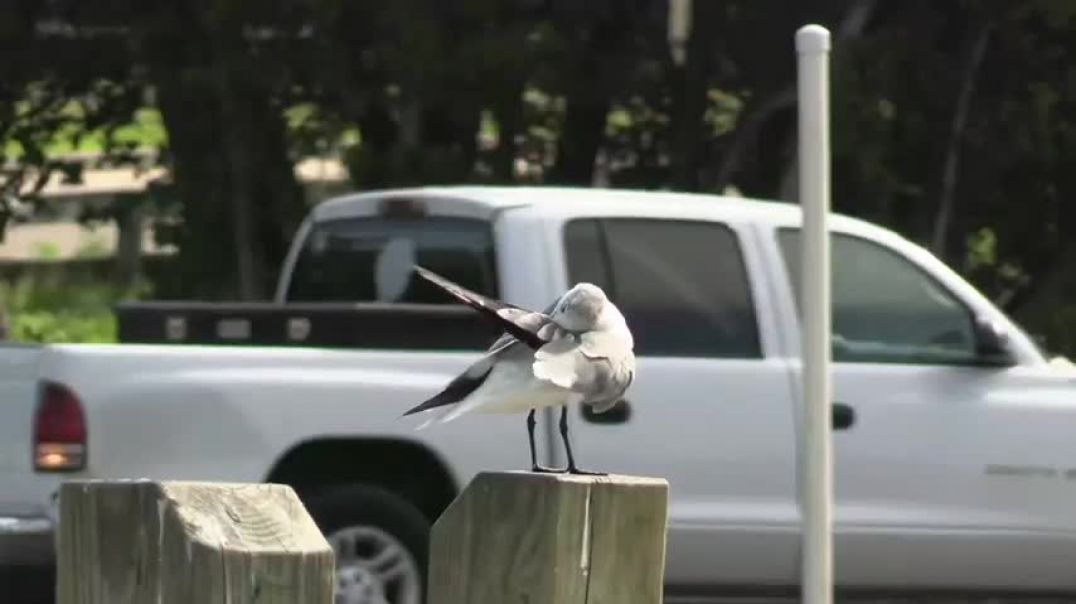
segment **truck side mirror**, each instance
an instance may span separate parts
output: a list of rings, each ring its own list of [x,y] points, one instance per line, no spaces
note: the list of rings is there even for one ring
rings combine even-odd
[[[1009,339],[1008,334],[1002,326],[992,319],[977,315],[973,323],[976,343],[976,353],[979,361],[986,365],[995,366],[1011,366],[1016,363],[1008,346]]]

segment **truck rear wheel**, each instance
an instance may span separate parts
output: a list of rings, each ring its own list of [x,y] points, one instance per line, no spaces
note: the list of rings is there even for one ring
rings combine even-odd
[[[337,584],[336,604],[422,604],[424,592],[430,522],[411,502],[387,490],[376,486],[356,484],[329,488],[312,493],[304,503],[335,552]]]

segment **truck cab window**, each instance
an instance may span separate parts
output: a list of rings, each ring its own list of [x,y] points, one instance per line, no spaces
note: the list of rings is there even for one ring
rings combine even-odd
[[[832,274],[832,309],[833,357],[835,361],[859,362],[927,364],[965,364],[976,360],[972,313],[966,306],[919,267],[892,250],[863,238],[835,233],[831,238]],[[779,242],[797,302],[800,294],[799,230],[783,229],[778,232]]]
[[[477,292],[498,297],[492,230],[489,222],[475,219],[433,216],[419,220],[370,217],[325,221],[317,224],[310,230],[297,259],[287,296],[289,301],[338,301],[434,303],[453,304],[453,300],[430,284],[413,276],[411,266],[417,263]]]
[[[757,358],[761,356],[757,324],[745,266],[735,233],[725,225],[713,222],[622,218],[572,220],[566,225],[564,234],[569,282],[589,281],[601,286],[624,313],[635,336],[637,354],[653,356]]]

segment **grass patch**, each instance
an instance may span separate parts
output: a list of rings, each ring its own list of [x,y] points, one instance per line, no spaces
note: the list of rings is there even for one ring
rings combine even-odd
[[[7,316],[9,340],[36,343],[115,343],[117,339],[116,321],[112,309],[118,301],[129,298],[138,293],[99,283],[74,284],[41,280],[24,277],[13,283],[0,283],[0,302]]]

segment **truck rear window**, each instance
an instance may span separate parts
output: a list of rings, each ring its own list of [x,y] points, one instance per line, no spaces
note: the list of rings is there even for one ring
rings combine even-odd
[[[498,297],[492,228],[488,221],[454,217],[427,217],[420,220],[364,217],[326,221],[316,224],[308,234],[295,264],[287,295],[287,300],[312,302],[329,301],[440,303],[455,303],[448,295],[412,274],[411,265],[419,264],[474,291]]]

